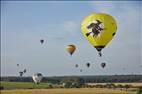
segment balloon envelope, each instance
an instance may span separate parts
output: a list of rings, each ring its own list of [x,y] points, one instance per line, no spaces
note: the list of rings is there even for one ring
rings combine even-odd
[[[75,45],[68,45],[67,44],[66,49],[71,56],[75,51],[76,49]]]
[[[78,65],[77,63],[75,66],[76,68],[80,66]]]
[[[26,73],[27,70],[25,68],[23,72]]]
[[[42,39],[40,41],[42,45],[44,42],[44,40]]]
[[[20,77],[24,76],[23,75],[23,72],[21,70],[19,73]]]
[[[37,73],[32,76],[33,80],[36,84],[39,84],[41,81],[43,77],[43,75],[41,73]]]
[[[19,66],[19,64],[16,65]]]
[[[106,63],[101,63],[102,68],[104,68],[106,65]]]
[[[80,69],[80,73],[81,72],[84,70]]]
[[[90,66],[90,63],[86,63],[86,65],[89,69]]]
[[[97,48],[95,49],[99,52],[101,52],[101,51],[112,39],[116,33],[117,27],[115,19],[111,16],[107,14],[103,13],[92,13],[92,14],[86,17],[85,18],[82,22],[81,26],[82,32],[84,36],[94,48]],[[98,54],[101,56],[101,53]]]

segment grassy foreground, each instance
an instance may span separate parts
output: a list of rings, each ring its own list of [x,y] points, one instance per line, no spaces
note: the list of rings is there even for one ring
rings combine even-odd
[[[69,89],[65,88],[60,88],[59,86],[53,85],[51,85],[55,88],[50,89],[49,84],[50,83],[41,83],[38,85],[35,84],[31,82],[6,82],[2,81],[1,83],[0,81],[0,85],[5,88],[4,89],[3,91],[2,89],[0,94],[136,94],[136,91],[137,90],[133,89],[130,88],[126,90],[125,88],[123,89],[124,88],[120,89],[121,88],[114,89],[110,88],[112,89],[106,88],[67,88]]]
[[[20,90],[21,89],[17,90],[3,90],[2,89],[1,94],[136,94],[135,92],[125,91],[117,90],[102,88],[78,88],[80,89],[74,88],[70,88],[72,89],[30,89],[22,90],[24,89]]]
[[[35,84],[31,82],[6,82],[2,81],[1,83],[0,81],[0,85],[4,87],[4,89],[7,89],[5,90],[10,89],[43,89],[44,87],[44,89],[49,87],[49,84],[47,83],[41,83],[38,85]]]

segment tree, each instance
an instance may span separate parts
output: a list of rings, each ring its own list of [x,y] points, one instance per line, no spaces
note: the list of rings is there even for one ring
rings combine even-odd
[[[68,88],[79,88],[83,86],[85,84],[83,79],[82,79],[78,77],[69,77],[71,78],[67,77],[69,78],[62,78],[64,79],[60,82],[63,84],[63,87]]]
[[[137,90],[137,94],[142,94],[142,87]]]

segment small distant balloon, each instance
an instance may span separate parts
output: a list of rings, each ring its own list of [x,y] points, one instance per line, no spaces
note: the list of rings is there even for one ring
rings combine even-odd
[[[19,64],[16,65],[19,66]]]
[[[77,64],[74,66],[77,68],[80,66]]]
[[[27,70],[25,68],[23,72],[26,73]]]
[[[75,45],[68,45],[67,44],[66,49],[69,53],[71,55],[75,52],[76,48]]]
[[[104,63],[101,63],[102,68],[104,68],[106,65],[106,63],[102,62]]]
[[[43,44],[44,42],[43,38],[42,40],[41,38],[40,43]]]
[[[86,65],[89,69],[90,66],[90,63],[86,63]]]
[[[20,77],[24,76],[23,75],[23,72],[21,70],[19,73]]]
[[[39,84],[41,81],[43,77],[44,76],[40,73],[35,73],[32,77],[34,82],[37,84]]]

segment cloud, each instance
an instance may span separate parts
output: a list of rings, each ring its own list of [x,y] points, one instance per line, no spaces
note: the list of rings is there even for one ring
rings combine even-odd
[[[79,26],[77,22],[73,21],[67,21],[65,22],[60,26],[63,27],[63,30],[66,31],[71,34],[71,33],[75,33],[76,35],[76,31],[77,31]]]

